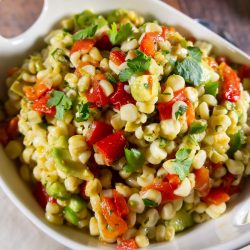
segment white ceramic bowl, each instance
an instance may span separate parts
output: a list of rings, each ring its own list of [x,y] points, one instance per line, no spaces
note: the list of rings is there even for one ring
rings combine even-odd
[[[177,27],[185,34],[191,35],[199,39],[203,39],[212,43],[215,47],[216,53],[227,56],[236,62],[250,65],[250,57],[217,35],[171,7],[157,0],[69,0],[46,0],[42,12],[36,23],[31,28],[21,35],[15,38],[8,40],[0,37],[0,94],[4,97],[3,90],[6,69],[11,66],[20,64],[23,59],[36,49],[42,48],[41,38],[51,30],[55,24],[65,16],[79,12],[85,9],[92,9],[97,12],[102,12],[117,8],[126,8],[135,10],[144,15],[151,14],[160,20]],[[149,248],[153,250],[173,249],[197,250],[204,249],[215,249],[219,250],[230,249],[236,249],[250,242],[250,225],[242,225],[243,218],[250,208],[250,185],[247,185],[244,190],[235,200],[230,203],[227,213],[220,218],[204,223],[178,235],[174,241],[169,243],[159,243],[151,244]],[[44,232],[59,242],[73,249],[114,249],[114,245],[104,245],[97,240],[81,232],[65,226],[58,227],[47,223],[44,217],[44,213],[32,195],[29,189],[18,175],[16,168],[11,161],[7,158],[0,147],[0,185],[5,192],[17,207],[38,227]]]

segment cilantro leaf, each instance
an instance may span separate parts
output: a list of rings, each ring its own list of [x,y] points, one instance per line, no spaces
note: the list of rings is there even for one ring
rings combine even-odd
[[[137,57],[136,58],[127,60],[127,62],[128,68],[125,69],[120,72],[119,77],[120,81],[124,82],[129,80],[134,73],[144,72],[145,71],[149,69],[151,60],[151,57],[147,56],[142,52],[138,50],[135,52],[137,53]]]
[[[244,134],[242,130],[239,130],[237,133],[230,136],[230,140],[229,145],[230,147],[228,151],[227,152],[228,155],[232,158],[235,152],[241,148],[244,143]]]
[[[193,47],[189,46],[188,48],[187,46],[188,53],[191,58],[198,62],[201,62],[202,53],[200,49],[201,48],[195,47]]]
[[[190,154],[191,150],[187,148],[180,148],[176,153],[176,159],[174,162],[174,169],[177,174],[178,174],[180,179],[183,180],[189,173],[190,168],[192,163],[192,160],[188,158],[189,154]]]
[[[205,86],[205,93],[208,94],[215,96],[216,96],[218,92],[218,88],[219,86],[218,82],[208,82],[210,83],[206,83]]]
[[[151,59],[152,58],[146,55],[142,52],[138,50],[136,52],[138,56],[136,58],[127,60],[127,64],[130,69],[134,72],[142,72],[148,70],[150,66]]]
[[[189,130],[189,134],[197,134],[201,133],[205,131],[207,127],[207,124],[201,124],[203,123],[196,121],[198,122],[195,122],[191,123]]]
[[[198,85],[200,84],[202,73],[202,69],[199,63],[195,60],[191,58],[187,58],[180,62],[176,62],[176,66],[175,70],[176,74],[181,75],[184,79],[187,82],[191,84]]]
[[[93,37],[95,34],[98,26],[96,25],[92,26],[91,26],[79,31],[72,36],[73,40],[76,41],[82,39],[88,38],[89,37]]]
[[[90,103],[80,103],[77,107],[77,111],[75,117],[76,121],[79,122],[85,121],[89,119],[90,115],[90,109],[89,111]]]
[[[154,207],[158,206],[158,203],[155,202],[149,199],[145,198],[144,200],[143,198],[143,201],[145,205],[145,206]]]
[[[181,162],[179,161],[174,162],[174,169],[179,176],[179,177],[181,180],[185,179],[186,176],[188,176],[190,168],[192,161],[191,159],[187,159]]]
[[[109,38],[110,38],[110,42],[114,45],[119,44],[128,38],[132,33],[132,27],[130,23],[125,24],[120,26],[120,30],[118,32],[117,27],[117,26],[115,22],[111,24],[111,28],[108,32]]]
[[[176,153],[176,158],[178,161],[182,161],[188,158],[189,154],[190,154],[191,150],[187,148],[183,148],[179,149]]]
[[[133,74],[134,73],[130,68],[126,68],[122,70],[119,75],[119,79],[121,82],[125,82],[129,80]]]
[[[178,109],[175,113],[175,117],[177,121],[178,117],[184,115],[184,114],[187,110],[188,106],[187,108],[187,105],[180,105]]]
[[[124,167],[124,170],[127,172],[133,172],[142,167],[145,161],[145,158],[142,152],[134,148],[129,149],[125,148],[125,157],[127,161],[127,163]]]
[[[48,102],[47,105],[49,107],[55,106],[56,108],[56,117],[58,120],[62,120],[64,115],[65,110],[69,110],[72,106],[72,101],[66,96],[64,92],[55,90],[51,93],[51,97]]]

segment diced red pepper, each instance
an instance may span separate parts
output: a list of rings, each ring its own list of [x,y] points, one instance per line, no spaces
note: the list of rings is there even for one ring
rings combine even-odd
[[[30,101],[34,101],[38,99],[44,95],[49,91],[51,90],[51,87],[44,83],[40,83],[38,82],[33,86],[25,86],[23,89],[26,96]]]
[[[105,31],[101,36],[100,39],[98,39],[95,45],[99,50],[106,50],[110,51],[112,48],[112,43],[110,41],[109,37]]]
[[[232,102],[236,102],[239,100],[241,92],[240,89],[240,82],[239,78],[234,70],[229,66],[225,63],[224,62],[220,64],[219,69],[220,74],[223,79],[222,83],[221,84],[221,97],[224,101],[225,100]]]
[[[112,50],[110,53],[110,60],[115,64],[118,66],[125,62],[125,59],[126,55],[123,51],[119,50]]]
[[[113,132],[113,127],[110,125],[102,121],[94,121],[91,125],[91,126],[88,131],[86,137],[86,142],[91,145],[95,144],[98,141],[102,139]]]
[[[9,137],[8,130],[8,126],[7,122],[3,122],[5,123],[1,123],[0,126],[0,143],[4,146],[6,146],[8,143],[10,139]]]
[[[164,203],[169,202],[175,200],[179,198],[178,196],[174,194],[174,192],[175,188],[168,182],[164,181],[160,183],[154,183],[142,188],[142,192],[144,192],[150,189],[153,189],[158,191],[161,192],[162,198],[161,204],[166,204]]]
[[[250,78],[250,67],[246,65],[241,65],[238,70],[238,75],[241,80],[242,82],[244,78]]]
[[[218,205],[224,202],[227,202],[230,198],[230,197],[223,189],[219,187],[220,188],[212,188],[207,196],[203,197],[202,200],[209,205],[215,204],[213,205]]]
[[[221,186],[226,193],[231,196],[232,195],[236,193],[239,193],[240,191],[241,186],[240,184],[238,185],[232,185],[235,180],[235,176],[229,173],[227,173],[223,178],[222,186]]]
[[[116,248],[119,250],[130,250],[137,249],[138,247],[137,243],[136,243],[135,239],[131,239],[125,240],[121,239],[117,239],[117,244]]]
[[[7,72],[7,76],[10,77],[16,74],[19,70],[19,68],[17,67],[11,67],[13,68],[9,68]]]
[[[172,187],[174,189],[176,189],[179,185],[181,182],[181,181],[178,175],[174,174],[168,174],[164,177],[163,182],[167,181]]]
[[[210,189],[209,172],[209,170],[205,167],[201,167],[201,168],[194,171],[195,177],[195,187],[198,191],[201,197],[203,197],[207,195],[209,193]]]
[[[123,133],[123,132],[120,131],[107,136],[95,144],[95,148],[97,152],[102,154],[105,161],[106,165],[111,165],[112,163],[120,158],[124,155],[124,149],[126,145],[126,139]]]
[[[115,206],[113,201],[112,198],[102,197],[101,204],[101,210],[104,217],[106,221],[107,225],[102,228],[102,233],[103,233],[105,237],[113,239],[121,235],[127,231],[128,227],[126,222],[117,214]]]
[[[92,49],[96,42],[94,39],[82,39],[84,40],[79,40],[75,42],[74,43],[70,51],[70,55],[71,55],[76,52],[79,51],[84,52],[82,53],[87,53]]]
[[[48,107],[47,104],[50,98],[50,94],[48,93],[44,96],[43,96],[40,98],[34,101],[33,106],[33,110],[34,110],[42,114],[49,115],[47,116],[52,116],[53,118],[54,114],[55,116],[56,110],[54,106],[52,107]]]
[[[49,198],[49,196],[46,191],[45,187],[43,186],[41,182],[36,182],[34,191],[34,195],[38,202],[41,206],[43,208],[45,208]]]
[[[91,88],[87,94],[87,97],[88,101],[98,106],[98,107],[102,107],[106,106],[109,102],[109,99],[105,94],[102,88],[99,83],[100,80],[102,80],[106,79],[104,75],[102,74],[96,74],[93,80],[93,88]]]
[[[195,111],[194,107],[192,103],[188,98],[186,101],[185,101],[188,107],[186,111],[186,117],[188,128],[191,124],[195,119]]]
[[[215,59],[218,64],[224,63],[229,64],[230,64],[230,61],[227,57],[223,56],[217,56],[219,57],[215,57],[217,58]]]
[[[188,100],[186,96],[185,89],[185,88],[182,89],[174,92],[174,97],[168,102],[162,102],[158,104],[158,109],[160,117],[160,121],[161,120],[171,119],[172,117],[172,108],[173,104],[177,101],[182,101],[186,102]]]
[[[147,32],[142,39],[140,46],[140,50],[143,52],[148,56],[149,56],[153,57],[155,54],[157,47],[156,49],[156,44],[161,38],[162,40],[161,34],[160,34],[156,32]]]
[[[117,213],[120,217],[124,217],[129,213],[129,209],[127,205],[126,199],[114,189],[113,192],[114,202],[116,209]]]
[[[122,106],[129,103],[135,104],[135,101],[131,95],[132,94],[130,94],[124,90],[124,88],[126,85],[126,84],[119,82],[117,85],[116,89],[112,95],[110,97],[110,102],[114,107],[114,108],[119,110],[121,107]]]
[[[18,123],[19,119],[17,116],[15,117],[10,120],[7,128],[7,132],[10,138],[14,139],[17,136],[18,132]]]

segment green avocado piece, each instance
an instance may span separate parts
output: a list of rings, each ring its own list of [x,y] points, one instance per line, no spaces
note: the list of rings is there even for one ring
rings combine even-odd
[[[56,148],[52,148],[52,156],[54,159],[56,166],[56,168],[63,172],[64,172],[69,175],[76,177],[80,179],[84,179],[84,175],[85,167],[82,163],[73,161],[68,150],[61,147],[54,147]]]
[[[67,221],[74,225],[78,225],[79,220],[76,213],[69,207],[65,207],[63,211],[64,216]]]
[[[59,182],[55,182],[51,184],[49,184],[46,186],[46,190],[48,194],[49,195],[55,198],[65,200],[63,199],[68,199],[70,196],[70,194],[66,189],[63,183]]]
[[[182,231],[187,228],[192,226],[194,223],[192,216],[192,215],[183,210],[181,210],[177,212],[174,218],[170,220],[169,225],[173,226],[176,232]]]
[[[53,146],[59,148],[67,149],[68,147],[68,137],[66,136],[60,136],[55,142]]]
[[[23,87],[23,83],[22,85],[19,81],[15,80],[17,81],[14,81],[10,88],[11,91],[18,95],[22,97],[24,96]]]
[[[85,201],[79,196],[76,195],[76,196],[71,197],[69,202],[69,206],[73,211],[77,213],[78,212],[82,210],[82,209],[87,207],[87,205]]]

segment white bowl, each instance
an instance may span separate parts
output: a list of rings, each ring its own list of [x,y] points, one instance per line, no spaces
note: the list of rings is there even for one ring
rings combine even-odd
[[[12,39],[5,39],[0,36],[0,75],[1,89],[0,94],[4,96],[3,86],[7,68],[14,65],[20,64],[23,59],[36,49],[42,48],[42,44],[38,40],[45,36],[53,27],[53,26],[65,16],[79,12],[85,9],[92,9],[97,12],[102,12],[117,8],[126,8],[135,10],[144,15],[151,14],[161,21],[168,23],[177,27],[185,34],[189,34],[199,39],[203,39],[212,43],[215,47],[215,51],[219,54],[228,56],[235,62],[242,63],[250,65],[250,57],[214,33],[194,21],[185,15],[164,3],[157,0],[83,0],[46,0],[42,12],[36,23],[31,28],[21,35]],[[204,249],[236,249],[250,242],[250,225],[242,225],[243,218],[250,208],[250,185],[247,185],[244,190],[235,200],[230,203],[227,213],[220,218],[204,223],[178,235],[174,241],[169,243],[159,243],[151,244],[149,248],[154,250],[173,249],[197,250]],[[70,248],[75,249],[114,249],[114,245],[102,244],[97,240],[81,232],[65,226],[58,227],[47,223],[44,217],[44,213],[32,195],[30,190],[20,178],[13,163],[6,156],[0,147],[0,159],[1,163],[0,168],[1,175],[0,182],[1,187],[13,202],[34,224],[51,237]]]

